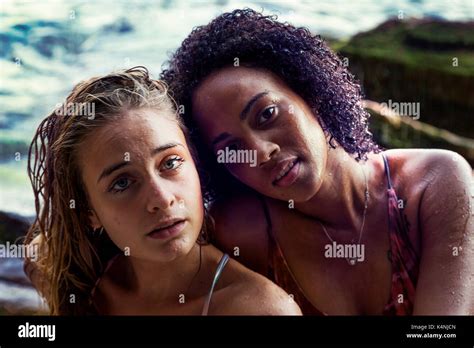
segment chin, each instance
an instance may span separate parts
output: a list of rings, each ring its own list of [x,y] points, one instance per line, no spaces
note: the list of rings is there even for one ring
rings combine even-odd
[[[170,262],[180,258],[188,254],[191,250],[194,244],[191,239],[187,236],[181,236],[166,242],[165,244],[161,246],[158,252],[157,258],[158,258],[160,262]]]
[[[302,203],[307,201],[314,197],[318,191],[321,185],[316,185],[317,178],[313,177],[302,177],[299,181],[288,187],[284,188],[280,188],[276,187],[272,187],[272,192],[262,193],[263,194],[270,197],[287,202],[291,200],[296,203]]]

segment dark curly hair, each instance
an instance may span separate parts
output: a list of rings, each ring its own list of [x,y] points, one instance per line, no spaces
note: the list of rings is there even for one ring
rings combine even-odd
[[[328,46],[319,35],[312,35],[308,29],[277,21],[277,16],[267,16],[247,8],[221,14],[207,25],[196,27],[172,56],[160,77],[167,83],[176,102],[184,107],[184,121],[190,131],[203,164],[208,167],[210,174],[210,186],[218,193],[238,184],[216,162],[214,157],[199,139],[199,131],[192,117],[192,95],[201,82],[215,70],[232,65],[237,56],[241,65],[268,69],[284,80],[286,84],[304,99],[320,122],[323,129],[328,136],[330,146],[335,147],[334,140],[358,160],[365,160],[369,152],[378,152],[379,148],[374,142],[368,128],[368,114],[361,105],[361,89],[340,59]]]

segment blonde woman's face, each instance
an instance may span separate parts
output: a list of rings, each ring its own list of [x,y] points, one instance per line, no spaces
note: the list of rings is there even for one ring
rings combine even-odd
[[[90,200],[93,212],[91,217],[92,227],[97,228],[103,227],[113,242],[132,257],[162,262],[168,262],[188,253],[198,238],[203,222],[203,205],[199,177],[182,131],[171,115],[151,109],[129,110],[126,115],[91,133],[79,149],[79,160],[82,170],[82,175]]]

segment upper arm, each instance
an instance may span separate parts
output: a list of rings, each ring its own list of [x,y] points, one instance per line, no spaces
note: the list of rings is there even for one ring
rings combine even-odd
[[[247,194],[215,203],[211,208],[211,214],[214,218],[215,224],[214,240],[218,248],[226,252],[238,261],[257,272],[266,275],[268,259],[268,247],[267,224],[265,216],[263,212],[262,205],[258,197]]]
[[[427,186],[421,198],[419,215],[422,241],[422,249],[419,278],[417,285],[414,314],[461,314],[474,313],[474,226],[471,203],[473,186],[472,178],[472,170],[467,162],[460,156],[454,152],[438,151],[430,160],[435,174]]]

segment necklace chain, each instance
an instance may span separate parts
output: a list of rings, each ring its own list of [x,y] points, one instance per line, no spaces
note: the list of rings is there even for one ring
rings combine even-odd
[[[357,244],[360,245],[361,240],[364,229],[366,216],[368,206],[369,196],[370,198],[368,187],[368,182],[366,174],[364,170],[361,165],[361,169],[364,175],[365,183],[365,190],[364,194],[365,200],[364,205],[364,209],[363,213],[361,226],[359,232],[359,236]],[[318,219],[318,221],[329,240],[333,243],[336,242],[331,237],[328,232],[325,226]],[[355,265],[356,261],[355,258],[350,258],[346,257],[347,262],[351,265]],[[353,238],[350,243],[354,242]]]

